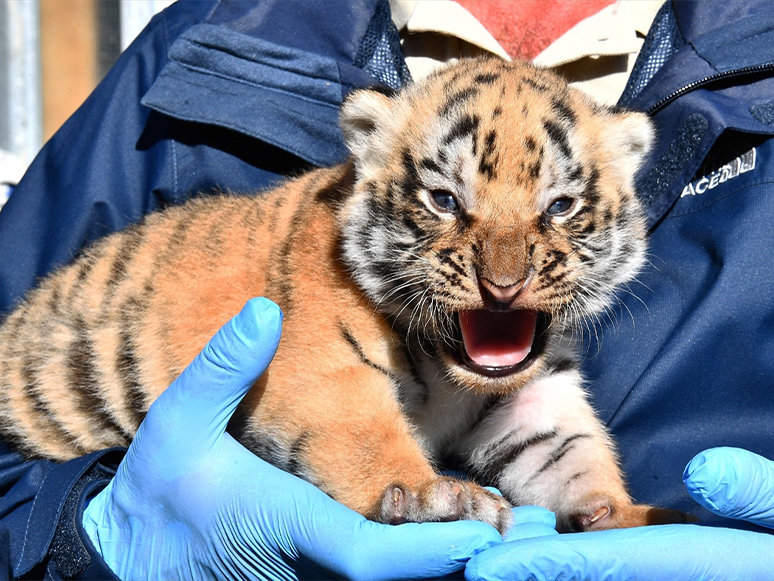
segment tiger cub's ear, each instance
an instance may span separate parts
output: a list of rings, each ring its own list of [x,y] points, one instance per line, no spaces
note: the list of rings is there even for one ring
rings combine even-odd
[[[628,111],[619,111],[613,113],[605,122],[604,134],[615,159],[615,165],[623,175],[633,177],[644,161],[652,146],[655,137],[653,125],[650,119],[643,113]]]
[[[346,144],[352,154],[357,158],[363,158],[367,152],[380,145],[379,141],[383,141],[385,136],[381,135],[384,127],[389,124],[394,99],[378,90],[370,89],[355,90],[347,96],[342,106],[339,117],[339,123],[344,135]]]

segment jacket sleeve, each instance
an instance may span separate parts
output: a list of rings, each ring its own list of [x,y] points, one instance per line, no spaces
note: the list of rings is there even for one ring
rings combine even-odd
[[[92,545],[82,527],[82,516],[85,499],[106,485],[123,456],[123,450],[109,450],[93,454],[60,464],[42,460],[26,461],[18,454],[3,449],[0,453],[0,561],[0,579],[35,578],[116,579]]]

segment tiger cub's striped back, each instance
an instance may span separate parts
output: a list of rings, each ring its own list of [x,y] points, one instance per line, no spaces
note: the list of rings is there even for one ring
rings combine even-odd
[[[84,252],[78,260],[45,279],[5,321],[0,329],[0,431],[28,455],[63,460],[110,446],[128,445],[152,401],[182,370],[214,332],[239,309],[247,298],[265,293],[265,265],[280,251],[267,245],[267,241],[284,235],[287,226],[282,212],[291,202],[289,193],[259,197],[222,196],[198,199],[148,217],[141,223],[109,236]]]

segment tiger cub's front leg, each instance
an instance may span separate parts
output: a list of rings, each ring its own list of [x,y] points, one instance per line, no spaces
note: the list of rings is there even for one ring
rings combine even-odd
[[[553,374],[533,382],[494,406],[479,425],[460,444],[459,451],[478,481],[497,486],[509,500],[518,505],[534,504],[544,506],[557,514],[557,528],[561,531],[579,531],[638,526],[686,520],[682,512],[634,504],[627,491],[615,455],[613,445],[605,429],[587,402],[580,375],[575,369]]]
[[[473,483],[437,475],[394,395],[394,388],[384,374],[366,365],[345,367],[319,377],[312,406],[305,410],[301,398],[289,405],[278,401],[285,408],[285,418],[292,411],[294,427],[282,426],[281,432],[297,434],[290,469],[319,487],[335,499],[371,519],[381,522],[395,524],[406,522],[447,521],[466,519],[480,520],[494,526],[502,533],[510,526],[511,514],[509,502]],[[261,395],[262,402],[255,410],[264,417],[254,416],[250,421],[254,430],[264,430],[272,421],[272,396],[275,390],[268,390]]]

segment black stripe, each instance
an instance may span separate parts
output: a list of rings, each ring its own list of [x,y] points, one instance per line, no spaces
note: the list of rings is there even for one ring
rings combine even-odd
[[[69,306],[80,294],[82,289],[85,284],[88,277],[97,262],[101,259],[104,249],[100,244],[89,249],[86,254],[73,264],[73,268],[77,268],[76,281],[68,293],[66,301]]]
[[[592,219],[589,219],[585,226],[583,226],[580,230],[574,229],[574,233],[578,235],[584,236],[588,236],[592,234],[596,231],[596,224],[592,217]]]
[[[462,138],[472,135],[474,144],[476,143],[476,135],[480,122],[479,116],[475,115],[465,114],[455,122],[450,131],[443,139],[443,143],[447,145],[453,141]]]
[[[567,180],[573,182],[578,182],[582,180],[583,174],[583,165],[577,164],[568,172],[567,176]]]
[[[514,441],[515,434],[508,434],[495,443],[488,446],[482,455],[488,459],[485,467],[471,467],[475,477],[485,485],[498,485],[502,473],[508,466],[516,461],[524,452],[557,436],[557,430],[550,431],[538,433],[527,439]]]
[[[550,261],[544,261],[540,269],[540,275],[545,276],[554,271],[558,267],[563,264],[566,257],[563,253],[558,253],[558,255],[554,255]],[[553,254],[555,251],[552,251],[548,254]]]
[[[272,233],[276,231],[279,219],[281,209],[285,204],[290,196],[279,194],[281,195],[275,195],[272,205],[270,216],[269,229]]]
[[[482,73],[474,76],[474,81],[481,84],[490,85],[500,78],[500,75],[497,73]]]
[[[566,486],[571,484],[573,481],[578,479],[588,474],[588,473],[587,469],[586,471],[577,472],[567,479],[566,484]]]
[[[345,174],[341,180],[337,180],[319,189],[315,196],[316,201],[330,207],[338,208],[347,199],[353,194],[354,190],[355,177],[353,165],[351,163],[347,165]],[[373,196],[376,190],[376,185],[372,180],[364,184],[364,189]]]
[[[580,433],[566,438],[551,454],[548,460],[543,465],[531,478],[532,480],[547,470],[561,460],[570,450],[574,448],[574,442],[580,439],[589,439],[593,437],[589,434]]]
[[[548,272],[539,271],[539,278],[542,279],[541,284],[534,288],[535,292],[539,292],[549,288],[556,291],[560,285],[564,285],[566,280],[569,275],[569,271],[566,268],[555,275]],[[572,289],[569,285],[567,286],[563,286],[560,288]]]
[[[496,171],[495,169],[498,162],[498,157],[496,154],[496,150],[497,134],[495,130],[490,130],[487,134],[484,140],[484,146],[478,169],[479,173],[483,174],[490,181],[496,177]]]
[[[456,273],[442,273],[445,279],[451,286],[464,288],[463,279]]]
[[[74,322],[76,336],[70,345],[67,352],[68,368],[68,386],[71,392],[78,395],[76,403],[78,410],[88,418],[97,421],[100,426],[93,426],[93,430],[107,431],[122,435],[128,444],[131,439],[132,434],[126,432],[109,412],[102,391],[102,387],[97,379],[96,354],[85,323],[79,316]]]
[[[401,194],[405,195],[416,190],[419,179],[416,164],[408,148],[401,151],[401,161],[405,174],[400,181]]]
[[[483,156],[479,163],[478,172],[484,176],[488,181],[492,181],[497,177],[497,173],[495,169],[498,160],[496,158],[491,161]]]
[[[421,167],[439,174],[443,175],[444,173],[441,167],[433,160],[429,158],[423,158],[420,162]]]
[[[415,238],[420,239],[424,236],[425,232],[422,227],[419,226],[412,216],[408,214],[404,214],[401,218],[401,224],[407,228]],[[437,217],[435,214],[431,214],[435,217]]]
[[[272,465],[284,470],[288,469],[289,460],[287,452],[281,443],[267,434],[250,428],[247,412],[239,406],[228,424],[227,430],[233,437],[254,454]]]
[[[453,259],[447,254],[443,254],[443,255],[439,252],[438,258],[441,263],[450,267],[457,273],[463,277],[468,277],[468,272]]]
[[[581,252],[579,251],[575,253],[575,255],[582,263],[587,263],[592,261],[596,258],[594,256],[586,254],[585,252]]]
[[[205,235],[203,243],[204,249],[208,259],[212,261],[216,262],[220,259],[223,252],[224,240],[224,234],[227,230],[229,225],[233,222],[234,216],[226,212],[225,215],[219,216],[210,227]]]
[[[452,109],[456,106],[463,103],[471,98],[476,96],[479,92],[478,88],[472,86],[461,90],[451,95],[447,100],[439,111],[439,117],[446,117]]]
[[[484,156],[490,156],[495,152],[497,138],[497,134],[495,130],[490,130],[485,137],[485,145],[483,153]]]
[[[105,293],[111,295],[114,287],[122,281],[126,275],[128,266],[137,253],[139,240],[145,236],[142,227],[138,225],[134,225],[127,230],[122,235],[121,242],[112,262],[109,275],[105,285]]]
[[[36,424],[55,430],[61,435],[57,438],[66,442],[69,449],[84,453],[83,449],[76,443],[76,439],[59,419],[59,415],[52,410],[40,393],[46,387],[40,384],[35,371],[40,363],[33,354],[27,352],[23,358],[21,373],[26,388],[22,391],[30,401],[33,409],[38,414],[33,418]]]
[[[361,362],[378,371],[392,380],[391,372],[385,368],[369,359],[364,352],[360,344],[343,322],[339,322],[339,328],[341,336],[348,342]]]
[[[52,285],[48,302],[48,307],[49,311],[56,315],[61,315],[61,294],[60,292],[61,282],[59,278],[54,278],[49,282]]]
[[[132,416],[133,428],[138,428],[144,417],[147,409],[146,397],[141,380],[141,372],[136,355],[136,346],[131,329],[131,322],[139,320],[140,314],[145,308],[141,301],[133,297],[126,301],[120,310],[121,316],[119,335],[119,348],[117,354],[117,370],[123,384],[124,394],[124,400],[127,405],[127,409]]]
[[[552,100],[552,107],[553,109],[561,119],[573,125],[578,121],[574,112],[566,102],[557,97]]]
[[[577,210],[577,211],[569,220],[577,220],[582,217],[586,216],[592,212],[592,205],[587,204]]]
[[[92,271],[97,258],[98,258],[98,250],[92,249],[93,250],[80,261],[77,276],[77,281],[81,283],[86,280],[91,271]]]
[[[303,478],[307,473],[304,459],[306,451],[310,444],[311,436],[311,432],[305,431],[298,437],[294,440],[289,449],[287,465],[285,469],[292,474]]]
[[[549,91],[552,87],[549,85],[538,81],[530,77],[526,77],[522,79],[522,83],[527,85],[536,91],[542,93]]]
[[[261,200],[260,198],[245,198],[250,201],[245,203],[244,208],[241,213],[241,226],[249,230],[251,235],[263,222],[265,218],[265,208],[266,202]]]
[[[463,209],[463,210],[458,213],[456,217],[456,224],[458,233],[461,234],[467,229],[470,229],[476,220],[474,216]]]
[[[544,120],[543,126],[549,137],[556,145],[567,159],[572,161],[573,159],[572,153],[569,144],[567,132],[564,127],[555,121],[551,120]]]
[[[584,189],[583,196],[593,207],[600,201],[599,183],[600,173],[597,167],[593,166],[590,171],[588,181]]]
[[[489,395],[484,404],[473,421],[468,431],[470,433],[474,432],[496,407],[501,407],[497,405],[508,400],[502,398],[502,396],[496,395]]]
[[[542,166],[542,157],[543,153],[542,147],[537,159],[529,166],[528,171],[531,178],[536,179],[540,177]]]
[[[275,259],[277,277],[276,280],[268,280],[267,288],[274,290],[277,294],[276,300],[286,317],[292,313],[293,305],[294,287],[291,280],[292,269],[291,264],[291,256],[295,242],[301,228],[308,218],[308,205],[305,198],[296,208],[290,222],[287,234],[280,247],[278,254]],[[314,190],[318,188],[318,179],[307,185],[308,190]]]

